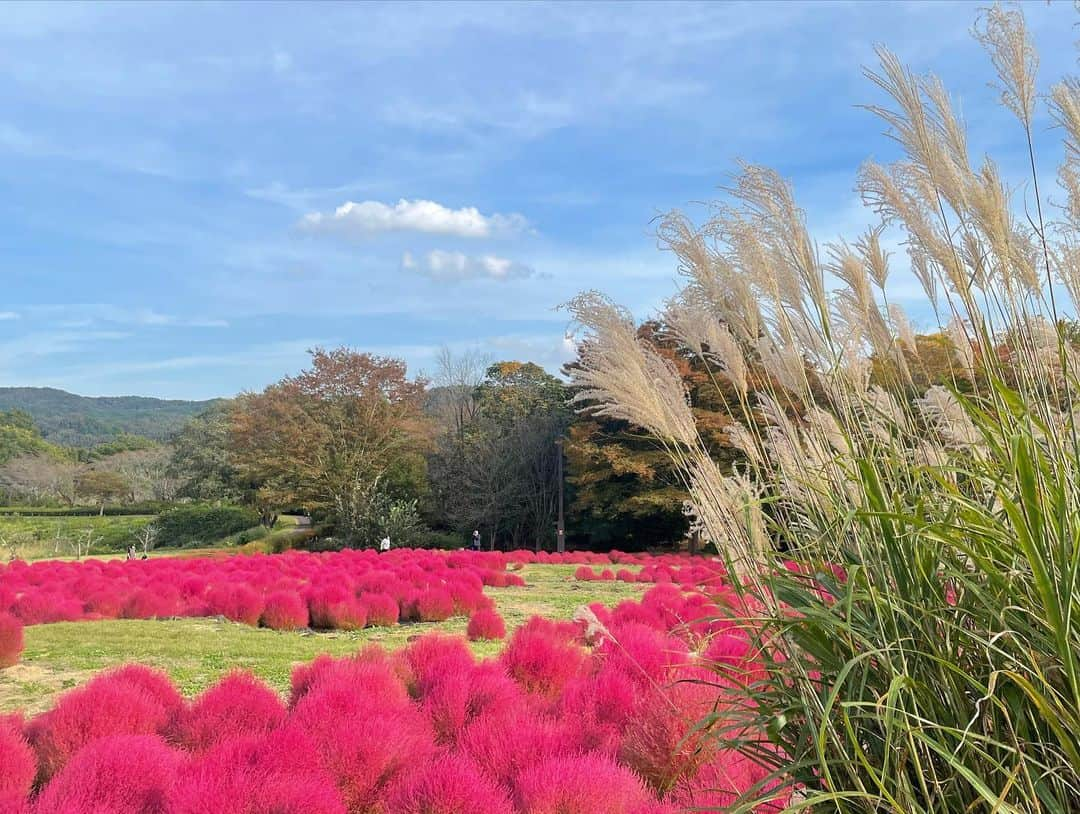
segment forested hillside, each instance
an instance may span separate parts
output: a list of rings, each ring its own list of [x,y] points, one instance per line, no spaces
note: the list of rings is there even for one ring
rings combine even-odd
[[[0,411],[0,464],[4,464],[21,455],[36,455],[53,456],[60,452],[56,447],[43,440],[28,414],[17,411]]]
[[[163,441],[184,425],[190,417],[206,409],[213,402],[172,400],[130,396],[116,397],[85,397],[50,388],[0,388],[0,411],[20,410],[30,415],[44,439],[55,444],[74,447],[93,447],[107,442],[123,434],[136,435]]]

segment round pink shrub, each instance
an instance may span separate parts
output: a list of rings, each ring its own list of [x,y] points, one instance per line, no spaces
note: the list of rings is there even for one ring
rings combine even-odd
[[[386,593],[364,593],[359,600],[367,615],[367,623],[372,626],[392,626],[398,623],[400,609],[397,600],[392,596]]]
[[[604,641],[598,649],[604,659],[605,668],[622,670],[642,687],[670,683],[671,670],[688,665],[690,658],[685,643],[667,634],[661,630],[638,623],[614,623],[612,631],[615,641]]]
[[[467,635],[470,641],[485,640],[497,640],[505,638],[506,633],[504,621],[500,615],[494,610],[478,610],[471,616],[467,628]]]
[[[354,656],[341,659],[320,657],[309,665],[298,667],[292,676],[291,720],[302,725],[313,726],[325,719],[373,708],[397,709],[409,706],[409,695],[395,661],[379,650],[364,650]]]
[[[36,764],[33,751],[21,732],[20,719],[14,716],[9,718],[0,718],[0,801],[6,798],[17,799],[24,799],[28,796],[36,774]]]
[[[658,793],[666,793],[682,779],[693,776],[716,752],[716,741],[709,730],[697,728],[700,721],[715,710],[718,697],[717,688],[708,684],[684,682],[661,688],[654,688],[642,702],[627,724],[619,753],[620,761],[634,770]]]
[[[579,581],[593,581],[597,579],[597,576],[591,567],[583,565],[577,568],[574,573],[574,578]]]
[[[416,600],[416,609],[419,620],[423,622],[439,622],[447,620],[453,615],[455,608],[453,599],[449,592],[441,588],[435,588],[420,593]]]
[[[323,769],[313,742],[297,728],[286,726],[267,735],[226,739],[181,768],[166,805],[152,811],[172,814],[346,814],[345,807],[331,777]]]
[[[18,663],[24,648],[23,624],[16,618],[9,613],[0,613],[0,668],[10,667]]]
[[[321,629],[330,629],[353,630],[362,629],[366,623],[366,613],[364,608],[351,593],[343,588],[337,587],[323,590],[314,590],[309,599],[309,612],[312,626]]]
[[[84,603],[84,607],[88,613],[95,613],[106,619],[118,618],[124,606],[123,598],[117,595],[114,591],[107,587],[102,587],[89,595]]]
[[[602,811],[606,814],[631,814],[655,800],[633,772],[602,755],[582,755],[553,757],[530,766],[520,773],[515,784],[519,810],[524,814],[591,814]]]
[[[82,603],[57,591],[33,591],[22,594],[16,602],[12,609],[13,614],[21,619],[25,625],[44,624],[65,621],[74,621],[80,618],[83,611]]]
[[[161,706],[168,717],[179,711],[184,701],[171,680],[164,672],[139,664],[127,664],[100,675],[98,677],[109,676],[112,680],[130,685],[149,696]]]
[[[34,806],[34,814],[103,814],[107,812],[130,812],[134,814],[161,811],[167,794],[174,782],[180,759],[159,737],[150,735],[121,735],[99,738],[89,743],[44,787]]]
[[[163,590],[163,586],[156,586],[139,589],[129,596],[122,608],[120,615],[127,619],[141,619],[166,618],[177,615],[179,607],[178,596],[170,591]]]
[[[452,754],[441,758],[404,775],[387,790],[385,810],[397,814],[504,814],[513,814],[514,808],[506,792],[482,773],[470,760]]]
[[[309,623],[309,614],[307,605],[297,592],[290,591],[279,591],[269,595],[266,600],[260,621],[263,626],[275,630],[296,630],[306,628]]]
[[[181,704],[180,696],[164,675],[137,665],[131,665],[96,676],[84,686],[62,695],[53,709],[33,719],[26,728],[28,738],[38,757],[39,779],[46,780],[62,769],[69,759],[87,745],[99,739],[114,735],[148,735],[160,732],[178,711]]]
[[[397,655],[405,664],[409,673],[410,693],[414,696],[422,696],[428,687],[445,675],[466,673],[472,670],[476,661],[462,637],[434,633],[419,637]]]
[[[207,596],[208,611],[213,615],[220,615],[234,622],[257,626],[263,607],[262,597],[253,589],[244,584],[231,583],[217,586],[211,589]]]
[[[198,697],[191,705],[180,712],[170,729],[170,739],[187,750],[195,752],[202,751],[225,739],[265,734],[281,724],[286,714],[285,706],[276,693],[248,672],[235,670]]]
[[[370,705],[367,710],[355,710],[347,714],[327,716],[313,722],[305,722],[304,731],[316,741],[323,766],[333,779],[350,812],[382,811],[379,805],[388,787],[415,765],[425,763],[437,754],[432,728],[421,713],[412,706],[384,708]]]
[[[460,671],[438,673],[425,684],[420,701],[422,708],[430,720],[439,743],[452,745],[456,743],[462,732],[471,722],[484,715],[503,715],[527,703],[520,688],[505,673],[497,663],[485,662]]]
[[[461,732],[458,738],[458,750],[469,758],[489,777],[509,789],[514,780],[525,767],[555,756],[575,754],[584,750],[577,735],[578,721],[564,722],[533,711],[522,705],[517,705],[499,714],[490,714],[478,717]]]
[[[574,641],[566,629],[539,617],[534,617],[516,631],[500,656],[500,660],[510,675],[527,691],[552,700],[558,697],[564,686],[583,669],[587,658],[587,652]]]
[[[639,705],[642,694],[636,682],[619,669],[609,669],[606,665],[592,675],[580,675],[568,683],[560,699],[561,715],[577,723],[583,746],[612,756],[617,753],[625,727]]]

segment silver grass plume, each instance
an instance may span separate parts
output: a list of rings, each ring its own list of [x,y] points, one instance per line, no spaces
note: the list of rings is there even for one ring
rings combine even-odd
[[[728,327],[720,322],[710,313],[693,301],[674,300],[669,303],[664,315],[664,319],[676,339],[701,358],[715,363],[723,374],[742,395],[746,394],[748,386],[746,362],[741,347]]]
[[[1038,56],[1028,36],[1023,14],[1016,10],[1008,10],[996,5],[984,11],[974,32],[976,38],[988,52],[1001,84],[1001,100],[1027,128],[1031,125],[1036,97],[1036,76],[1038,68]]]
[[[1080,226],[1080,79],[1071,77],[1053,87],[1051,97],[1051,112],[1055,120],[1065,132],[1066,157],[1058,173],[1059,184],[1066,193],[1067,199],[1066,213],[1074,229]]]
[[[888,310],[892,327],[902,348],[913,356],[918,356],[916,336],[905,311],[899,304],[889,304]]]
[[[740,421],[734,421],[724,428],[724,436],[730,445],[744,454],[749,462],[755,466],[760,466],[763,462],[761,451],[755,436]]]
[[[915,402],[917,408],[924,421],[942,440],[948,448],[977,453],[982,443],[982,437],[961,404],[951,392],[939,385],[934,385],[928,389],[923,397]]]
[[[589,405],[585,408],[596,414],[623,420],[646,429],[662,440],[691,445],[697,440],[696,428],[684,385],[674,365],[637,336],[632,316],[596,292],[587,292],[573,299],[567,306],[577,323],[590,332],[580,347],[578,365],[571,372],[572,383],[581,389],[574,397],[573,402]]]
[[[762,365],[767,373],[771,376],[785,389],[791,393],[800,397],[805,397],[809,395],[805,361],[798,347],[789,342],[779,343],[766,333],[758,339],[755,348]]]
[[[869,228],[865,234],[857,240],[855,245],[867,273],[879,289],[885,290],[890,270],[888,260],[889,254],[882,249],[880,238],[882,227]]]
[[[871,432],[877,440],[883,443],[890,443],[897,434],[905,435],[910,432],[908,417],[896,398],[889,392],[878,385],[872,385],[864,395],[864,410]]]
[[[815,433],[826,442],[835,453],[845,455],[851,455],[851,445],[848,437],[835,416],[830,412],[815,406],[808,411],[804,419],[809,432]]]
[[[689,471],[691,514],[703,535],[719,549],[727,552],[740,576],[752,573],[765,559],[769,544],[760,503],[760,489],[745,473],[725,477],[711,458],[702,452],[692,459]]]
[[[969,381],[975,381],[976,375],[976,364],[975,351],[964,324],[958,318],[953,318],[946,327],[956,359],[962,369],[965,376]]]

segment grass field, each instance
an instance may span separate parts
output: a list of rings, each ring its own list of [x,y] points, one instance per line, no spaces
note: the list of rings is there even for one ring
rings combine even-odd
[[[91,553],[119,552],[135,541],[135,533],[154,520],[152,515],[108,516],[0,516],[0,559],[6,561],[12,557],[31,560],[74,554],[70,541],[85,541],[89,532],[94,542]]]
[[[0,712],[21,709],[32,713],[48,707],[57,694],[88,679],[94,672],[133,660],[165,670],[187,696],[199,692],[234,667],[249,669],[282,692],[287,690],[292,667],[321,653],[340,655],[351,653],[367,643],[377,643],[391,649],[402,647],[414,636],[433,630],[464,634],[467,619],[455,618],[444,623],[413,624],[351,632],[285,633],[212,619],[184,619],[160,621],[122,620],[49,624],[26,628],[26,647],[21,664],[0,671]],[[616,582],[578,582],[571,577],[576,566],[530,565],[521,572],[529,585],[522,588],[486,589],[506,621],[508,634],[532,615],[569,619],[577,607],[597,600],[612,606],[623,599],[639,596],[646,586]],[[477,655],[492,655],[501,648],[501,642],[473,643]]]

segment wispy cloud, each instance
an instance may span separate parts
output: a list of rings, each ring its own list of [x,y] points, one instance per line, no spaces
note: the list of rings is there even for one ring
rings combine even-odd
[[[536,274],[535,270],[527,265],[493,255],[471,256],[458,252],[434,250],[418,258],[408,251],[403,255],[401,265],[404,270],[417,273],[436,281],[455,282],[473,279],[487,279],[499,281],[506,281],[531,277]]]
[[[21,315],[17,312],[13,311],[0,311],[0,321],[11,321],[20,319]]]
[[[120,331],[84,331],[65,329],[66,330],[32,332],[0,343],[0,367],[10,366],[14,362],[70,354],[82,354],[95,344],[101,342],[115,342],[130,338],[131,333]]]
[[[465,238],[482,238],[519,233],[528,227],[526,219],[518,214],[500,214],[484,215],[475,206],[452,209],[433,201],[400,199],[394,206],[377,201],[347,202],[331,213],[316,212],[305,215],[299,225],[302,230],[315,233],[323,232],[362,237],[392,232],[411,232],[453,236]]]
[[[224,328],[229,326],[228,320],[199,316],[186,316],[164,313],[148,307],[85,303],[53,304],[28,306],[25,310],[28,316],[48,321],[52,320],[65,327],[73,328],[86,327],[101,323],[130,326],[191,328]]]

